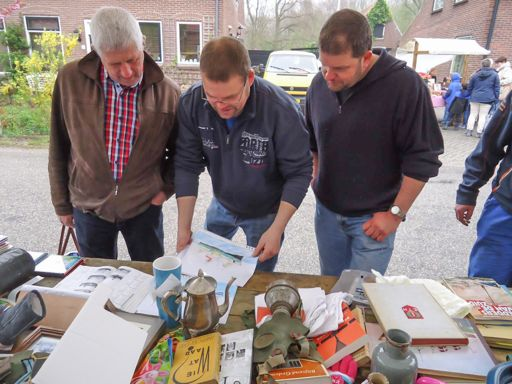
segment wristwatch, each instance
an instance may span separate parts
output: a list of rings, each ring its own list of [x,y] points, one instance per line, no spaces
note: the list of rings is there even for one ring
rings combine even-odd
[[[390,213],[394,215],[399,217],[402,220],[400,221],[405,221],[406,219],[406,213],[402,211],[402,209],[397,205],[393,205],[390,209]]]

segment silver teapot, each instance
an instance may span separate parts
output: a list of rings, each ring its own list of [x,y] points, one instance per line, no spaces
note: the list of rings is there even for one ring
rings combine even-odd
[[[227,312],[229,305],[229,288],[236,279],[235,276],[231,278],[226,286],[224,303],[218,306],[216,295],[217,282],[212,276],[204,276],[203,270],[199,269],[198,276],[189,279],[183,288],[183,292],[179,292],[172,290],[165,293],[161,300],[163,310],[172,318],[177,321],[180,317],[179,314],[174,313],[168,308],[167,303],[168,299],[173,296],[177,296],[176,303],[185,302],[185,307],[183,317],[181,321],[184,328],[193,337],[211,332],[218,324],[220,318]]]

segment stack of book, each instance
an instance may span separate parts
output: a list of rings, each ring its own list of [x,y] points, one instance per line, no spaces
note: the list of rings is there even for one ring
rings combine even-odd
[[[507,287],[499,285],[495,280],[486,278],[466,278],[448,278],[444,279],[444,284],[460,297],[471,304],[470,318],[476,323],[478,329],[490,346],[498,348],[508,349],[512,349],[512,296]]]
[[[1,254],[12,248],[12,246],[8,241],[8,237],[0,234],[0,254]]]
[[[369,349],[371,354],[376,345],[385,340],[384,333],[390,329],[402,329],[410,335],[412,340],[410,349],[415,353],[418,363],[418,373],[438,378],[444,382],[463,382],[468,383],[484,381],[488,371],[494,367],[496,362],[486,342],[474,324],[468,319],[451,319],[433,297],[423,284],[375,284],[363,283],[364,288],[369,299],[370,305],[378,323],[366,323],[366,331],[370,340]]]

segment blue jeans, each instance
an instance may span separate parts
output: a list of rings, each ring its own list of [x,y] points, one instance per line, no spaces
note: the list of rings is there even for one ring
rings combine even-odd
[[[512,285],[512,214],[505,210],[492,194],[491,194],[484,205],[481,216],[477,225],[477,239],[472,249],[470,256],[468,276],[473,277],[485,277],[492,278],[500,284],[503,284],[508,286]]]
[[[340,276],[342,271],[346,269],[354,269],[368,271],[374,269],[384,274],[389,263],[393,249],[395,233],[389,234],[383,242],[376,241],[365,234],[361,226],[373,216],[369,214],[356,217],[343,216],[328,209],[317,199],[316,203],[315,224],[315,230],[320,258],[321,275]]]
[[[117,259],[117,243],[118,233],[121,232],[125,240],[131,260],[151,262],[164,254],[164,242],[162,206],[151,205],[148,209],[140,214],[128,220],[112,223],[102,219],[91,213],[86,213],[78,209],[74,208],[73,213],[77,238],[79,244],[81,256],[86,257],[113,259]]]
[[[235,215],[226,208],[213,196],[210,206],[207,211],[206,217],[205,228],[209,231],[228,239],[232,239],[239,227],[244,231],[246,238],[247,246],[256,247],[263,233],[270,227],[274,220],[276,215],[275,213],[256,218],[243,218]],[[278,254],[270,259],[262,263],[258,261],[256,269],[260,271],[271,272],[273,271],[277,262]],[[281,239],[281,245],[284,240],[284,233]]]

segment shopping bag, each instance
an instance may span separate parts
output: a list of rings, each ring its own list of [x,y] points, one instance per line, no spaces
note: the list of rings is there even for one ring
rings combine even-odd
[[[68,227],[63,224],[61,228],[61,232],[59,242],[57,254],[62,255],[64,255],[66,251],[69,240],[70,236],[79,255],[80,253],[79,247],[78,243],[74,229],[72,227]]]

